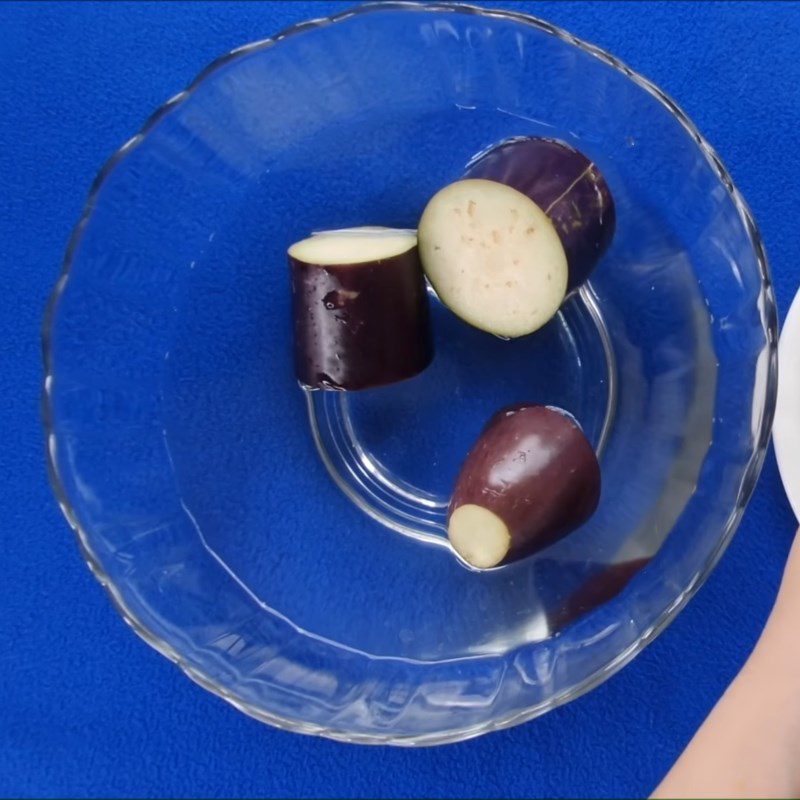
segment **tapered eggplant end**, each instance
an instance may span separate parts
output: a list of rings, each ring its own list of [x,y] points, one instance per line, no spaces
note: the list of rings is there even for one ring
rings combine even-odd
[[[554,408],[524,404],[502,409],[493,416],[466,457],[458,476],[450,504],[448,534],[456,552],[470,565],[485,569],[532,555],[550,546],[585,523],[596,509],[600,495],[600,468],[592,446],[572,417]]]

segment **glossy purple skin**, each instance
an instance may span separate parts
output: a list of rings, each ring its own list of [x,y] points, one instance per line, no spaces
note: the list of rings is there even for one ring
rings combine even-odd
[[[356,390],[392,383],[414,376],[428,366],[433,356],[427,293],[416,247],[404,253],[387,259],[357,264],[317,266],[289,257],[293,300],[295,371],[298,381],[306,387],[339,390]]]
[[[567,257],[569,271],[568,292],[578,287],[588,278],[600,258],[610,245],[614,234],[616,222],[615,206],[608,185],[596,166],[580,152],[559,141],[541,138],[510,139],[482,155],[467,170],[463,178],[493,180],[507,185],[528,196],[548,215],[559,235]]]
[[[648,557],[615,564],[606,565],[568,598],[564,604],[551,618],[551,627],[556,631],[561,630],[579,618],[610,601],[623,591],[628,584],[652,559]]]
[[[505,522],[511,537],[511,545],[503,563],[533,554],[551,545],[587,521],[599,503],[601,481],[600,468],[592,446],[572,418],[556,410],[543,406],[522,404],[501,409],[489,421],[462,466],[450,504],[449,515],[462,505],[475,504],[490,510]]]

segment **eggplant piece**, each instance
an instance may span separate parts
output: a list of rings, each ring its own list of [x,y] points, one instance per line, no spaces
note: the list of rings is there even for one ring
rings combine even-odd
[[[493,180],[509,186],[521,192],[542,208],[553,223],[561,239],[569,266],[568,293],[584,283],[613,239],[616,222],[615,204],[607,183],[595,164],[579,151],[562,142],[545,138],[516,138],[503,143],[481,155],[469,165],[463,178]]]
[[[443,303],[462,319],[475,327],[505,338],[513,338],[529,334],[541,327],[555,315],[565,296],[568,272],[565,252],[555,228],[541,209],[525,195],[500,183],[484,180],[462,180],[443,188],[428,203],[419,222],[418,234],[420,255],[425,273]]]
[[[507,563],[543,550],[580,526],[593,514],[599,502],[601,482],[600,467],[593,449],[575,420],[565,412],[546,406],[521,404],[502,409],[491,418],[462,465],[448,511],[448,536],[455,551],[470,566],[485,569]]]
[[[430,364],[433,352],[427,293],[414,232],[379,228],[356,228],[316,234],[291,246],[288,251],[293,299],[295,369],[299,384],[312,389],[357,390],[396,382],[416,375]]]
[[[573,622],[619,595],[639,572],[650,563],[653,557],[644,557],[614,564],[605,565],[572,594],[557,611],[549,617],[553,631],[561,631]]]

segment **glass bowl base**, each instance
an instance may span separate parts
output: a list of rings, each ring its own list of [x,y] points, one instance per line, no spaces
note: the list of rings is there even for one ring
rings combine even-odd
[[[446,509],[459,466],[489,416],[504,406],[520,402],[547,404],[566,410],[576,418],[601,457],[614,421],[616,402],[616,362],[603,312],[588,283],[568,300],[556,317],[538,332],[522,339],[507,341],[472,328],[455,317],[432,293],[434,325],[437,335],[435,360],[423,374],[402,383],[356,393],[305,390],[311,430],[321,459],[336,484],[361,510],[389,529],[422,542],[446,547]]]

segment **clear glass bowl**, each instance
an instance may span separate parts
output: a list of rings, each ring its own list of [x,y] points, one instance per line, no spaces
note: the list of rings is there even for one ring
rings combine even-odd
[[[44,409],[52,483],[92,568],[132,627],[196,681],[258,719],[291,729],[350,741],[423,744],[453,741],[526,720],[586,692],[624,665],[666,625],[704,580],[731,538],[756,480],[769,436],[776,389],[776,313],[764,252],[753,219],[717,157],[683,113],[659,90],[606,53],[530,16],[468,7],[381,3],[301,25],[223,56],[160,110],[101,170],[75,232],[46,318]],[[541,333],[508,343],[469,328],[435,304],[436,359],[425,373],[405,383],[361,393],[301,393],[292,374],[286,246],[313,230],[367,224],[414,227],[427,200],[478,152],[510,136],[543,135],[567,140],[598,162],[617,200],[617,237],[587,286]],[[554,404],[574,412],[601,453],[604,485],[600,510],[582,530],[535,557],[486,573],[469,572],[450,553],[443,529],[445,503],[461,459],[490,413],[515,400]]]

